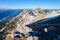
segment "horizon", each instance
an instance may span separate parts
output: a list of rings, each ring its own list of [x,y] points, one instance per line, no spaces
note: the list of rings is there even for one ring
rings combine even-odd
[[[38,7],[42,9],[60,9],[59,3],[60,5],[60,0],[0,0],[0,8],[4,8],[11,9],[33,9]]]

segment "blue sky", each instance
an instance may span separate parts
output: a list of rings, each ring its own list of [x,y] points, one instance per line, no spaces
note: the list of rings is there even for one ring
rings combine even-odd
[[[60,0],[0,0],[0,8],[7,8],[14,9],[18,9],[31,8],[35,8],[39,7],[43,9],[60,9]]]

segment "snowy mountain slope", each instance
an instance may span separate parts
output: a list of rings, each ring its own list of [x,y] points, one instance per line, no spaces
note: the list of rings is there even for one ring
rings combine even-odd
[[[52,11],[52,12],[45,16],[43,19],[46,18],[48,18],[60,15],[60,13],[58,13],[54,11]]]

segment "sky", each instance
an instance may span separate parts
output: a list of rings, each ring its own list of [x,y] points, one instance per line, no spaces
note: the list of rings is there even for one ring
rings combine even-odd
[[[43,9],[60,9],[60,0],[0,0],[0,8],[4,8],[15,9],[31,9],[39,7]]]

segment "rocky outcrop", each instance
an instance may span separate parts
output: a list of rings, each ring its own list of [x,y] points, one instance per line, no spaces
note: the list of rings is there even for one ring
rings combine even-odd
[[[38,8],[32,10],[28,9],[23,10],[22,14],[21,12],[19,16],[21,17],[20,19],[21,23],[20,21],[21,26],[23,24],[24,25],[32,23],[41,19],[46,15],[43,11],[42,9]],[[21,21],[21,20],[22,20],[23,21]]]

